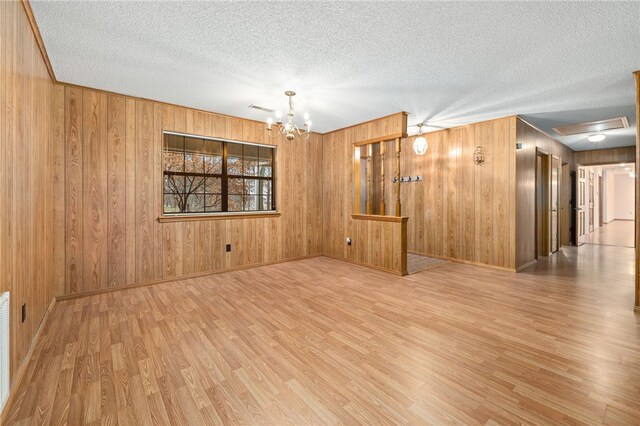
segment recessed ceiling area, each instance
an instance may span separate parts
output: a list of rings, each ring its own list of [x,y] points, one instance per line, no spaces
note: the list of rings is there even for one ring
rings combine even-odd
[[[198,2],[30,2],[58,81],[65,82],[264,121],[271,114],[248,106],[252,104],[271,109],[286,109],[285,89],[296,90],[296,111],[311,113],[315,130],[325,132],[402,110],[409,112],[410,125],[425,120],[436,127],[450,127],[517,114],[575,150],[634,145],[635,120],[633,73],[640,65],[640,5],[632,2],[302,2]],[[557,136],[552,127],[626,116],[631,127],[612,131],[604,142],[588,143],[585,135]]]

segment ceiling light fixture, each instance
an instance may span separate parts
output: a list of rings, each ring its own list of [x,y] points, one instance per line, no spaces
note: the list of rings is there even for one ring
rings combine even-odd
[[[303,129],[301,130],[293,121],[295,113],[294,106],[292,98],[296,93],[290,90],[285,92],[285,95],[289,97],[289,108],[287,121],[285,124],[282,120],[282,114],[280,111],[276,111],[276,117],[275,124],[272,118],[267,119],[267,129],[271,137],[275,137],[279,134],[284,135],[289,142],[297,137],[306,140],[310,137],[311,131],[311,122],[309,118],[309,114],[305,113],[303,116],[304,120]],[[277,133],[274,135],[271,129],[274,123],[277,127]]]
[[[606,135],[601,133],[599,134],[594,134],[587,137],[589,138],[587,138],[589,142],[599,142],[603,141],[606,137]]]
[[[418,137],[414,141],[413,146],[414,152],[418,155],[424,155],[428,148],[428,144],[426,139],[423,134],[422,127],[426,123],[422,122],[422,123],[417,124],[418,130]]]

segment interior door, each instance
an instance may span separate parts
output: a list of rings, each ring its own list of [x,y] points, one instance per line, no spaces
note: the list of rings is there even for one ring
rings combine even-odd
[[[589,233],[594,232],[594,221],[595,203],[594,182],[594,173],[591,171],[589,171]]]
[[[560,237],[559,246],[565,246],[571,244],[571,211],[570,209],[572,189],[571,184],[571,171],[569,163],[563,163],[561,167],[560,192],[560,222],[559,229]]]
[[[586,226],[585,219],[585,201],[586,179],[585,174],[586,172],[584,167],[578,167],[577,185],[576,192],[576,207],[577,243],[578,246],[584,244],[584,239]]]
[[[551,252],[554,253],[558,251],[559,247],[559,201],[560,179],[560,160],[556,157],[552,157],[551,178],[551,223],[550,227],[551,239]]]

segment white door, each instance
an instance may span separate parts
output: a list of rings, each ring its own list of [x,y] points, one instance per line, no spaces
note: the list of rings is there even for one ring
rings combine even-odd
[[[586,172],[584,167],[578,167],[577,185],[576,192],[577,197],[576,210],[577,238],[577,245],[583,245],[586,228],[585,217],[585,200],[586,178],[585,174]]]

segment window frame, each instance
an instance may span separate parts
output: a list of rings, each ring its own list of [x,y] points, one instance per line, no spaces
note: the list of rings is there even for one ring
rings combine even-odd
[[[161,163],[161,177],[160,181],[161,189],[159,222],[187,220],[201,220],[220,219],[231,217],[239,218],[248,217],[280,216],[277,207],[277,192],[276,188],[277,172],[277,145],[250,142],[172,131],[162,130]],[[168,174],[188,176],[214,177],[221,179],[221,211],[183,212],[165,212],[165,177],[168,173],[165,169],[165,139],[167,135],[186,137],[206,140],[222,143],[222,168],[221,173],[172,172]],[[271,182],[271,210],[225,211],[228,207],[228,180],[234,178],[252,180],[263,180]],[[227,161],[228,157],[227,150],[228,144],[245,145],[270,149],[272,154],[271,177],[251,176],[242,174],[238,175],[228,175],[227,170]]]

